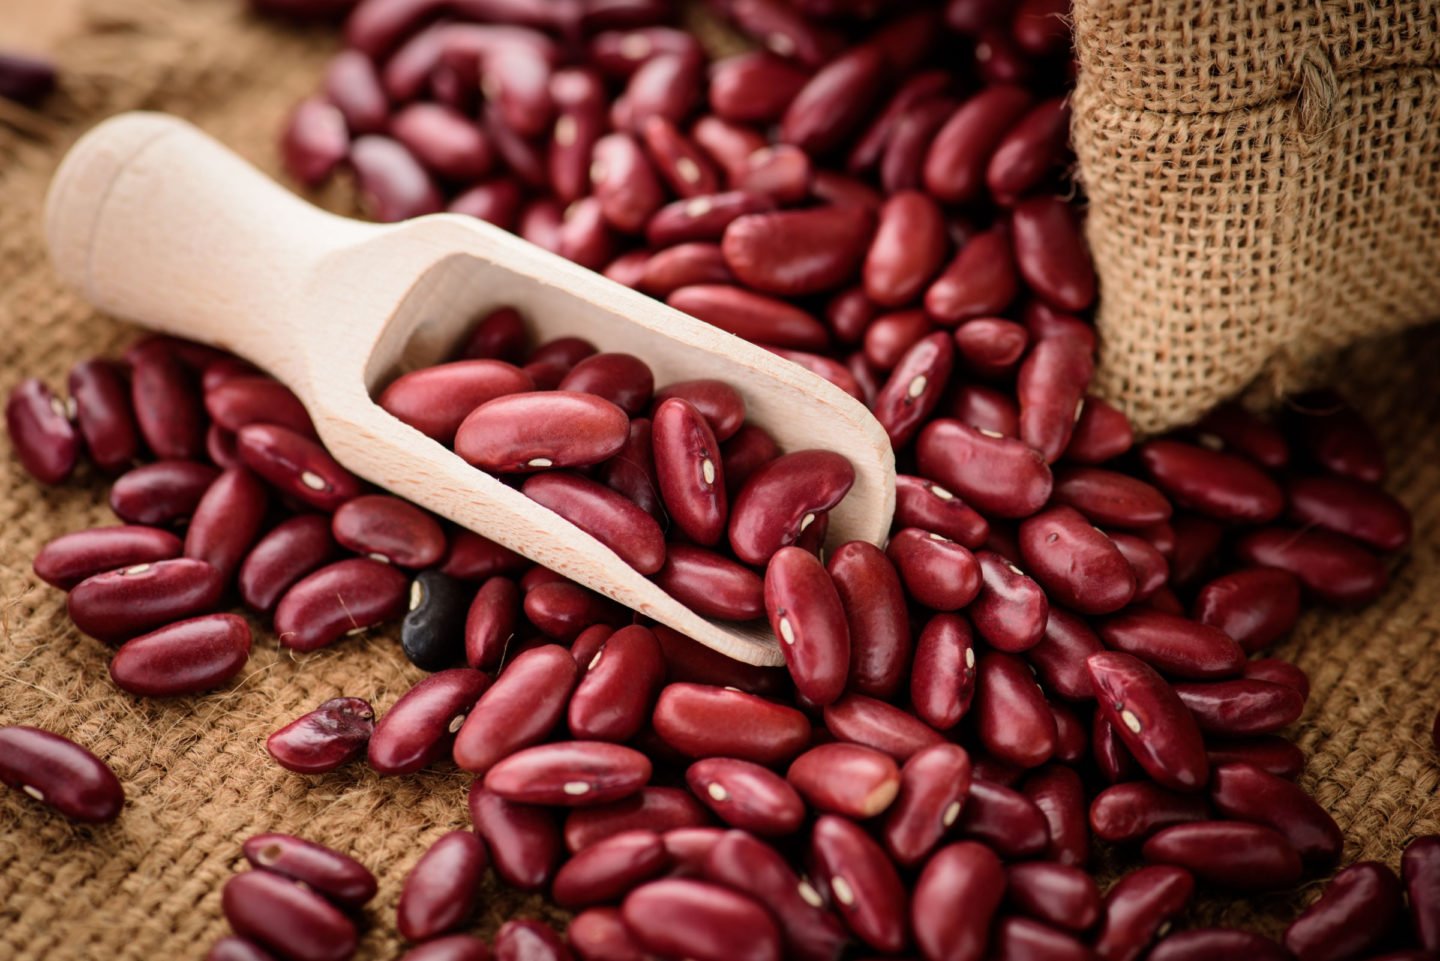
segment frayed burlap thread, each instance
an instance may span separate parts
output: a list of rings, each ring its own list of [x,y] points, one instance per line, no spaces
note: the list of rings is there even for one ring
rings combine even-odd
[[[1248,389],[1262,405],[1312,380],[1314,362],[1365,336],[1387,333],[1440,317],[1440,10],[1427,0],[1304,2],[1297,0],[1078,0],[1075,6],[1076,45],[1081,68],[1074,100],[1073,140],[1089,205],[1087,231],[1101,281],[1099,391],[1127,412],[1141,432],[1152,433],[1192,421],[1216,403]]]

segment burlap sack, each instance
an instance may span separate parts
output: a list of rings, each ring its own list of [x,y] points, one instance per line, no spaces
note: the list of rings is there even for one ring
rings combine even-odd
[[[358,765],[315,779],[286,773],[264,755],[263,739],[280,724],[331,696],[364,696],[384,712],[422,674],[407,664],[390,633],[350,639],[330,650],[302,656],[283,652],[262,628],[243,677],[219,694],[166,701],[134,699],[115,690],[105,673],[110,650],[69,626],[62,596],[30,574],[30,558],[48,538],[94,524],[112,523],[101,478],[84,473],[68,486],[48,491],[34,483],[0,444],[0,724],[30,723],[72,736],[108,759],[127,787],[128,805],[117,823],[102,827],[73,826],[14,791],[0,790],[0,959],[7,961],[145,961],[197,957],[228,929],[219,908],[222,883],[239,868],[242,839],[264,830],[292,831],[350,852],[374,869],[381,881],[359,957],[368,961],[400,955],[393,917],[401,880],[427,843],[446,830],[465,826],[467,777],[442,767],[411,777],[379,779]],[[274,133],[289,104],[312,89],[334,41],[330,34],[297,32],[245,18],[238,0],[75,0],[85,14],[58,45],[67,72],[63,92],[41,116],[7,113],[0,121],[0,390],[31,374],[58,385],[75,359],[123,347],[136,333],[96,313],[59,285],[46,264],[38,226],[43,189],[65,145],[104,114],[142,106],[186,116],[274,174]],[[1396,564],[1395,584],[1381,601],[1358,614],[1311,613],[1277,654],[1297,659],[1315,682],[1310,706],[1295,734],[1311,755],[1305,782],[1347,830],[1346,860],[1375,857],[1394,863],[1409,836],[1440,830],[1439,768],[1427,738],[1440,659],[1440,482],[1440,390],[1412,358],[1440,349],[1440,331],[1373,346],[1354,359],[1356,401],[1380,426],[1392,460],[1392,489],[1416,511],[1416,546]],[[1201,923],[1227,921],[1276,933],[1306,895],[1251,900],[1205,899],[1192,919]],[[554,916],[541,902],[491,883],[474,930],[487,936],[509,916]],[[346,211],[347,193],[341,188],[325,201]]]
[[[1145,433],[1183,424],[1253,383],[1264,401],[1305,382],[1310,362],[1366,335],[1381,334],[1440,317],[1440,6],[1427,0],[1074,0],[1074,23],[1080,74],[1074,101],[1074,141],[1089,208],[1087,229],[1103,291],[1097,322],[1104,337],[1098,385]]]

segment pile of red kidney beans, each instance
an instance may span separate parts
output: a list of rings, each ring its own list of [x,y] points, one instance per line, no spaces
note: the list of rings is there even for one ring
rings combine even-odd
[[[832,0],[724,0],[710,5],[759,49],[712,62],[659,0],[362,0],[345,20],[346,47],[283,131],[286,167],[308,186],[346,169],[381,220],[448,209],[484,218],[806,366],[868,404],[893,441],[901,476],[890,544],[823,545],[826,514],[850,488],[850,465],[828,451],[779,451],[761,425],[745,423],[744,386],[703,381],[656,386],[642,358],[601,352],[577,337],[533,345],[517,311],[493,304],[446,363],[400,377],[377,398],[384,408],[583,528],[684,602],[713,618],[770,618],[788,669],[753,668],[724,658],[484,539],[366,486],[328,456],[295,396],[243,362],[195,344],[149,337],[117,361],[85,360],[71,371],[67,401],[36,380],[15,386],[5,413],[16,454],[41,482],[61,483],[88,457],[123,524],[57,537],[34,560],[37,576],[65,591],[75,625],[116,649],[110,673],[123,692],[154,698],[222,687],[246,664],[253,623],[268,619],[283,646],[307,652],[400,617],[404,653],[431,674],[379,715],[357,690],[284,725],[267,743],[275,762],[303,775],[334,770],[361,756],[381,776],[452,763],[477,776],[468,799],[474,829],[444,834],[409,871],[397,909],[412,961],[683,958],[704,961],[865,958],[1119,960],[1440,958],[1440,838],[1420,838],[1404,852],[1402,878],[1374,861],[1347,866],[1276,942],[1242,930],[1171,930],[1197,888],[1240,893],[1286,889],[1338,865],[1343,837],[1331,817],[1296,785],[1305,757],[1282,732],[1304,712],[1307,676],[1264,650],[1291,630],[1304,604],[1359,606],[1385,589],[1385,555],[1408,545],[1409,513],[1382,489],[1384,458],[1363,419],[1331,391],[1293,397],[1274,422],[1225,406],[1192,427],[1136,445],[1124,415],[1092,394],[1094,277],[1067,179],[1069,34],[1054,0],[959,0],[939,5]],[[238,935],[214,945],[213,961],[337,961],[353,954],[376,879],[346,855],[278,833],[245,842],[252,869],[226,882],[222,907]],[[105,763],[59,735],[13,726],[0,730],[0,779],[82,822],[114,819],[124,793]],[[507,922],[491,947],[465,933],[487,873],[575,912],[564,940],[538,921]],[[1100,844],[1144,862],[1102,890],[1088,866]],[[270,12],[342,12],[344,0],[265,0]]]

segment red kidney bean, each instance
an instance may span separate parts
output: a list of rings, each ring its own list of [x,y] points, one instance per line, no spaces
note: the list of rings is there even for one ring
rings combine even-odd
[[[1100,895],[1094,879],[1083,869],[1046,861],[1013,864],[1006,868],[1005,892],[1008,903],[1025,915],[1070,931],[1081,932],[1093,927],[1100,915]]]
[[[656,584],[684,604],[703,616],[729,620],[748,620],[764,615],[762,579],[752,571],[719,554],[682,544],[672,544],[668,547],[665,565],[653,576]]]
[[[825,726],[837,739],[867,746],[888,754],[901,764],[921,749],[945,741],[938,733],[913,715],[884,701],[849,692],[839,700],[825,707],[823,714]]]
[[[1374,485],[1342,476],[1293,477],[1287,485],[1288,517],[1304,527],[1319,527],[1355,539],[1380,550],[1390,552],[1402,550],[1409,542],[1411,534],[1411,519],[1408,510],[1390,495]]]
[[[1097,711],[1092,720],[1092,734],[1091,753],[1105,780],[1111,784],[1127,781],[1140,776],[1141,770],[1133,755],[1122,741],[1118,732],[1102,711]]]
[[[637,416],[649,405],[653,392],[653,374],[643,361],[631,354],[606,352],[590,355],[578,361],[569,371],[559,385],[559,390],[591,394],[604,398],[619,407],[629,416]]]
[[[493,472],[527,472],[555,467],[585,466],[601,462],[623,448],[628,429],[628,419],[623,411],[610,401],[590,393],[552,390],[540,392],[505,395],[482,404],[468,415],[458,429],[455,440],[455,451],[471,464]]]
[[[1006,378],[1015,370],[1030,343],[1030,336],[1023,327],[1006,319],[981,317],[965,321],[955,329],[952,336],[957,351],[965,367],[983,377],[992,378]]]
[[[54,90],[57,80],[57,68],[50,60],[41,57],[8,51],[0,57],[0,96],[27,106],[37,105]]]
[[[377,882],[373,874],[357,861],[327,847],[286,834],[268,833],[251,837],[244,842],[243,853],[253,867],[292,879],[303,884],[345,907],[359,908],[372,899],[377,891]]]
[[[992,436],[1017,437],[1019,431],[1018,406],[1006,395],[995,389],[968,383],[951,392],[946,412],[948,417],[985,432]]]
[[[980,657],[977,667],[975,706],[979,739],[988,751],[998,759],[1024,767],[1036,767],[1053,756],[1056,736],[1055,722],[1041,691],[1024,661],[1013,655],[995,652]]]
[[[947,385],[953,365],[954,351],[949,337],[941,332],[921,338],[911,346],[900,359],[872,405],[874,414],[886,431],[894,448],[899,449],[906,445],[936,408]]]
[[[179,619],[201,614],[213,609],[219,601],[225,585],[219,571],[205,562],[184,557],[135,565],[95,575],[83,580],[72,589],[66,602],[70,619],[85,633],[108,643],[117,643]]]
[[[624,799],[606,804],[571,810],[565,819],[564,840],[566,848],[573,854],[599,841],[625,831],[644,829],[670,834],[678,830],[704,827],[713,823],[706,808],[689,792],[683,789],[649,786]]]
[[[727,224],[721,245],[727,267],[744,285],[764,293],[794,297],[837,289],[853,277],[865,255],[874,223],[868,209],[854,206],[823,206],[804,210],[746,214]]]
[[[426,169],[406,145],[395,139],[378,135],[365,135],[355,139],[349,149],[348,160],[357,177],[361,201],[366,210],[382,222],[394,222],[440,211],[444,205],[440,194]]]
[[[237,450],[244,464],[283,493],[319,510],[331,512],[360,493],[360,481],[337,462],[318,443],[285,428],[267,424],[250,424],[237,433]]]
[[[1133,443],[1133,435],[1128,419],[1123,413],[1102,399],[1087,395],[1082,406],[1080,416],[1074,426],[1065,454],[1067,460],[1081,464],[1099,464],[1110,460],[1128,451]]]
[[[953,78],[945,71],[936,69],[917,73],[902,84],[870,123],[862,135],[851,148],[846,161],[846,170],[857,176],[871,171],[880,163],[889,143],[895,139],[902,120],[920,104],[931,103],[946,93]]]
[[[691,242],[664,249],[645,257],[637,287],[662,300],[676,290],[687,286],[713,284],[725,285],[734,283],[735,279],[726,264],[720,246],[713,243]]]
[[[375,728],[375,715],[370,703],[360,698],[342,697],[326,701],[314,710],[302,715],[270,735],[266,742],[267,753],[281,766],[297,773],[312,774],[325,773],[339,768],[366,748]]]
[[[729,541],[741,561],[757,565],[766,563],[779,549],[793,543],[818,514],[835,506],[849,490],[854,480],[854,469],[843,456],[824,450],[805,450],[784,455],[755,470],[734,499],[729,520]]]
[[[709,103],[715,114],[725,120],[740,123],[767,123],[778,121],[796,95],[805,85],[810,76],[804,70],[765,51],[749,51],[716,60],[710,68],[708,89]]]
[[[1091,655],[1086,662],[1101,710],[1135,758],[1158,783],[1179,791],[1196,791],[1205,784],[1209,772],[1197,718],[1192,716],[1177,687],[1172,688],[1151,668],[1133,656],[1118,652],[1106,652]]]
[[[882,848],[854,823],[833,815],[822,815],[815,823],[811,836],[810,853],[819,881],[828,891],[841,918],[854,934],[871,947],[890,954],[902,950],[907,940],[906,908],[907,896],[896,870]]]
[[[1087,389],[1093,375],[1093,362],[1090,351],[1076,338],[1060,336],[1041,338],[1030,351],[1020,368],[1016,387],[1020,410],[1020,438],[1041,452],[1050,464],[1058,459],[1068,446],[1076,422],[1079,418]]]
[[[880,162],[880,184],[886,192],[892,194],[906,190],[915,190],[923,187],[923,169],[928,152],[937,134],[949,120],[956,107],[956,101],[946,95],[926,100],[908,108],[895,124],[893,134],[885,145]]]
[[[124,789],[108,765],[82,746],[58,734],[28,726],[8,726],[0,728],[0,781],[51,807],[71,820],[90,823],[113,821],[119,814],[124,802]]]
[[[90,577],[109,571],[176,558],[181,554],[181,540],[168,532],[145,526],[116,525],[89,529],[60,536],[49,541],[35,557],[33,568],[37,576],[53,586],[68,590]]]
[[[825,347],[829,338],[824,326],[811,315],[783,301],[730,286],[706,284],[683,287],[673,292],[665,301],[671,306],[726,331],[751,341],[804,350],[819,350]]]
[[[825,311],[826,322],[837,340],[846,345],[858,344],[863,338],[865,331],[876,316],[876,307],[867,299],[861,286],[853,286],[839,292],[828,300]]]
[[[1225,529],[1217,522],[1198,515],[1176,514],[1170,524],[1169,538],[1173,541],[1167,559],[1170,564],[1170,584],[1180,586],[1188,585],[1213,565]]]
[[[431,940],[410,949],[401,957],[401,961],[490,961],[491,954],[486,942],[474,936],[460,934],[445,936]]]
[[[1193,612],[1198,622],[1218,629],[1235,639],[1248,654],[1259,651],[1288,634],[1298,619],[1300,611],[1300,582],[1294,575],[1282,570],[1262,567],[1238,570],[1221,576],[1205,585],[1197,594]]]
[[[595,141],[589,173],[594,195],[599,199],[604,217],[617,229],[626,233],[640,233],[664,201],[664,193],[656,173],[638,142],[625,133],[611,133]]]
[[[971,621],[982,636],[999,650],[1015,653],[1033,648],[1043,637],[1049,617],[1048,601],[1037,583],[1000,555],[990,551],[978,551],[975,556],[982,576],[982,586],[968,613]]]
[[[383,132],[388,121],[389,103],[373,61],[367,56],[357,50],[344,50],[331,59],[325,72],[323,84],[325,99],[342,112],[349,129],[358,134]]]
[[[914,527],[941,534],[973,550],[984,543],[990,531],[985,519],[942,486],[922,478],[897,474],[895,523],[903,527]]]
[[[850,662],[850,639],[846,614],[832,580],[819,559],[797,546],[779,549],[769,561],[764,580],[764,602],[772,629],[779,640],[790,673],[800,693],[814,704],[822,706],[836,700],[844,690]]]
[[[220,472],[210,465],[189,461],[162,461],[135,467],[117,479],[111,489],[109,500],[113,511],[122,519],[133,524],[158,526],[188,519],[204,494]]]
[[[1410,917],[1416,937],[1427,951],[1440,950],[1440,895],[1440,839],[1433,835],[1425,835],[1415,839],[1407,846],[1401,860],[1401,871],[1408,899]]]
[[[1049,837],[1047,859],[1072,867],[1083,867],[1089,860],[1089,838],[1085,789],[1073,768],[1052,764],[1028,776],[1022,790],[1041,811],[1047,821]]]
[[[288,116],[282,135],[280,147],[282,163],[287,173],[307,188],[316,188],[323,184],[347,157],[351,146],[350,136],[344,115],[332,104],[319,97],[309,97],[299,102]]]
[[[915,345],[931,334],[933,328],[930,320],[921,310],[911,309],[888,313],[874,319],[865,332],[863,343],[863,356],[870,366],[879,372],[893,369]]]
[[[1041,196],[1022,201],[1015,206],[1010,220],[1015,261],[1020,275],[1035,293],[1056,309],[1074,312],[1085,311],[1095,299],[1096,281],[1091,259],[1070,205],[1061,198]]]
[[[520,487],[523,493],[598,540],[642,574],[653,574],[663,565],[665,554],[664,535],[654,518],[637,505],[611,489],[577,474],[557,472],[532,476]]]
[[[469,581],[486,580],[495,575],[520,573],[531,563],[522,556],[480,535],[465,529],[451,531],[449,551],[439,571],[447,575]]]
[[[448,211],[477,218],[513,232],[516,226],[521,199],[519,187],[514,180],[500,179],[478,184],[458,195],[447,206]]]
[[[1271,470],[1283,469],[1289,463],[1290,453],[1285,437],[1278,429],[1237,404],[1227,403],[1214,408],[1196,425],[1197,440],[1204,446],[1213,448],[1217,446],[1228,448]]]
[[[1013,86],[998,85],[987,88],[961,105],[937,133],[926,156],[923,173],[925,188],[930,194],[947,203],[962,203],[977,200],[985,189],[986,169],[1003,136],[1015,122],[1015,117],[1031,107],[1031,97],[1025,90]]]
[[[266,490],[257,477],[246,468],[237,466],[224,471],[212,484],[197,504],[185,537],[184,556],[208,563],[217,570],[225,584],[230,582],[261,532],[270,500]]]
[[[982,841],[1003,857],[1021,858],[1039,855],[1049,846],[1049,829],[1044,813],[1024,794],[979,776],[979,772],[972,779],[969,793],[958,823],[958,830],[964,836]]]
[[[1055,97],[1036,104],[1001,139],[988,161],[986,172],[986,184],[992,196],[1002,204],[1010,204],[1042,184],[1062,163],[1070,126],[1070,111],[1067,97]]]
[[[571,961],[572,955],[561,937],[545,922],[531,920],[510,920],[501,925],[495,936],[495,961]]]
[[[543,739],[555,726],[563,714],[578,676],[578,667],[566,649],[556,644],[547,644],[524,652],[515,657],[496,682],[479,699],[458,731],[454,746],[454,756],[457,766],[477,774],[483,774],[500,760]]]
[[[795,757],[809,743],[811,731],[809,722],[801,712],[741,691],[690,683],[671,683],[661,691],[652,720],[656,732],[667,745],[689,757],[732,757],[768,765],[777,764]]]
[[[719,176],[708,155],[678,129],[673,121],[661,116],[650,116],[641,123],[640,130],[644,144],[661,177],[670,188],[681,197],[712,195],[720,189]]]
[[[70,371],[67,382],[68,391],[75,408],[75,421],[91,460],[103,471],[116,472],[130,466],[139,454],[139,433],[131,401],[129,385],[119,365],[99,358],[77,363]],[[44,417],[45,434],[61,425]],[[64,442],[52,449],[63,454]],[[18,432],[11,427],[12,438],[18,438]],[[60,429],[56,436],[64,435]]]
[[[1297,720],[1303,711],[1305,698],[1292,687],[1263,680],[1241,678],[1207,683],[1187,683],[1174,685],[1174,691],[1195,719],[1201,730],[1210,733],[1231,736],[1271,733]]]
[[[240,594],[246,605],[259,612],[269,612],[294,584],[329,561],[335,555],[335,543],[330,534],[330,519],[322,515],[304,514],[286,519],[261,538],[247,554],[240,566],[238,580]]]
[[[1116,843],[1143,840],[1158,830],[1173,825],[1205,820],[1211,817],[1210,807],[1201,795],[1174,793],[1147,781],[1132,781],[1109,786],[1095,796],[1089,809],[1089,823],[1096,835],[1104,840]]]
[[[152,452],[162,459],[195,460],[204,452],[204,409],[193,372],[163,343],[157,342],[135,353],[132,362],[131,387],[134,410],[141,433]]]
[[[901,770],[899,792],[888,812],[882,830],[882,839],[888,852],[897,862],[906,867],[913,867],[923,860],[959,818],[970,790],[972,771],[969,755],[958,745],[943,743],[926,748],[912,755]]]
[[[771,146],[762,146],[745,157],[735,168],[728,171],[730,188],[782,205],[797,204],[812,196],[815,176],[811,160],[801,149],[784,143]]]
[[[717,652],[663,625],[655,624],[650,627],[660,642],[665,658],[668,679],[673,682],[686,682],[732,688],[753,694],[768,696],[781,696],[790,690],[788,674],[782,667],[758,667],[742,663]]]
[[[894,760],[886,754],[862,745],[841,742],[814,746],[791,763],[786,778],[814,809],[862,820],[872,817],[887,809],[900,790],[900,772]]]
[[[1090,745],[1090,731],[1072,708],[1063,703],[1050,702],[1049,707],[1055,721],[1057,731],[1055,759],[1068,764],[1078,764],[1088,756]]]
[[[867,396],[855,376],[846,365],[830,358],[805,352],[773,347],[765,347],[774,354],[805,368],[814,374],[827,380],[856,399],[868,403]]]
[[[729,440],[744,426],[745,402],[737,390],[724,381],[707,379],[671,383],[655,393],[655,407],[675,397],[687,401],[703,415],[716,440],[722,442]]]
[[[317,436],[309,414],[294,393],[282,384],[267,377],[257,376],[235,376],[205,389],[204,398],[205,409],[216,424],[232,433],[251,423],[266,423],[278,425],[313,439]]]
[[[1104,901],[1102,926],[1095,944],[1096,953],[1105,961],[1136,961],[1158,933],[1188,902],[1194,890],[1194,877],[1183,868],[1161,865],[1137,869],[1122,877],[1107,894]]]
[[[557,70],[550,79],[550,93],[558,112],[551,134],[547,160],[548,179],[561,202],[571,203],[583,197],[588,191],[590,180],[590,164],[594,146],[605,131],[605,92],[600,78],[586,67]]]
[[[651,246],[663,248],[678,244],[700,242],[719,243],[728,225],[739,217],[773,209],[775,203],[767,197],[753,192],[732,191],[678,200],[664,206],[654,213],[646,226],[646,238]]]
[[[440,671],[423,679],[403,695],[375,726],[368,745],[368,758],[371,768],[383,775],[409,774],[422,769],[445,754],[465,717],[490,685],[488,676],[478,671],[461,668]]]
[[[688,958],[694,961],[780,961],[780,932],[769,914],[758,902],[724,887],[688,879],[666,879],[641,886],[626,896],[620,912],[628,932],[645,950],[659,955]],[[673,923],[678,918],[684,918],[684,924]]]
[[[471,831],[458,830],[447,833],[434,842],[410,870],[405,879],[397,910],[399,932],[408,940],[423,940],[452,931],[464,925],[479,903],[480,883],[489,861],[483,840]]]
[[[880,212],[878,224],[864,262],[864,288],[868,299],[883,307],[899,307],[915,299],[941,266],[948,246],[942,214],[936,203],[923,193],[910,190],[896,193],[886,201]]]
[[[405,612],[409,583],[404,574],[387,564],[366,558],[352,558],[331,563],[307,575],[284,592],[275,609],[274,629],[284,647],[299,651],[311,651],[332,644],[343,636],[357,633],[400,616]]]
[[[482,779],[476,779],[470,789],[468,803],[475,830],[486,841],[497,874],[506,884],[524,891],[540,890],[548,884],[562,856],[562,845],[559,827],[550,811],[541,807],[512,803],[484,789]]]
[[[1383,591],[1388,581],[1388,575],[1381,561],[1364,548],[1345,537],[1318,529],[1295,530],[1280,528],[1266,528],[1245,536],[1236,546],[1236,553],[1247,563],[1284,570],[1296,576],[1306,590],[1323,602],[1335,605],[1354,606],[1370,602]]]
[[[1147,956],[1147,961],[1213,961],[1217,959],[1242,957],[1254,961],[1292,961],[1294,955],[1269,939],[1250,932],[1219,928],[1188,930],[1167,935]]]
[[[615,127],[633,132],[642,130],[647,120],[655,115],[679,124],[698,102],[703,68],[703,57],[687,54],[659,53],[649,58],[631,75],[623,93],[611,107],[611,120]]]
[[[1308,675],[1298,667],[1290,662],[1275,658],[1264,658],[1245,662],[1241,676],[1248,678],[1268,681],[1291,687],[1299,693],[1302,698],[1308,699],[1310,688]]]
[[[999,860],[987,847],[974,842],[960,841],[941,849],[928,862],[916,882],[910,909],[910,919],[916,941],[925,957],[955,961],[979,961],[985,954],[990,942],[990,926],[1004,893],[1005,875]],[[965,910],[953,910],[955,904],[965,904]]]
[[[981,586],[981,574],[979,564],[969,550],[942,535],[913,528],[906,528],[893,535],[886,550],[887,556],[895,566],[910,596],[920,603],[936,611],[953,611],[964,607],[976,598]]]
[[[275,956],[252,942],[238,937],[228,936],[214,943],[205,957],[205,961],[275,961]]]
[[[727,485],[727,492],[732,498],[759,468],[776,459],[780,454],[778,446],[770,435],[761,428],[752,424],[745,424],[737,430],[733,436],[722,444],[722,457]]]
[[[1273,735],[1261,735],[1234,739],[1212,738],[1206,743],[1207,756],[1213,766],[1231,763],[1248,763],[1277,776],[1293,781],[1304,771],[1305,755],[1294,744],[1282,737]]]
[[[332,519],[332,529],[335,539],[345,548],[372,558],[411,568],[422,568],[438,563],[446,550],[444,534],[437,522],[422,510],[398,498],[384,495],[363,495],[347,502],[336,511]]]
[[[1304,860],[1311,866],[1330,867],[1339,859],[1344,838],[1331,816],[1307,794],[1291,782],[1248,764],[1226,764],[1215,767],[1209,794],[1216,810],[1228,817],[1260,824],[1273,828],[1286,837]]]
[[[624,926],[619,910],[615,908],[589,908],[575,915],[568,923],[566,934],[571,949],[584,961],[644,961],[644,954]]]
[[[255,870],[230,877],[222,889],[222,909],[231,925],[239,935],[258,943],[293,961],[343,961],[355,953],[357,942],[355,926],[345,915],[308,887],[269,871]]]
[[[663,655],[653,633],[646,628],[637,625],[622,628],[609,637],[586,669],[569,702],[568,723],[571,732],[576,738],[622,742],[634,736],[648,720],[664,678]]]
[[[1171,676],[1204,680],[1237,676],[1245,662],[1244,650],[1224,632],[1177,615],[1140,608],[1113,615],[1100,622],[1099,632],[1107,647],[1136,656],[1158,670]]]
[[[1288,400],[1287,405],[1295,430],[1311,458],[1327,471],[1368,483],[1379,483],[1385,475],[1384,453],[1366,420],[1338,394],[1328,390],[1318,390],[1299,395]]]
[[[951,326],[967,319],[1003,314],[1018,294],[1018,279],[1008,232],[1004,227],[996,227],[977,235],[964,244],[951,262],[927,289],[924,299],[925,309],[938,323]]]
[[[1119,472],[1090,467],[1071,467],[1056,471],[1053,497],[1056,502],[1078,509],[1094,523],[1125,528],[1143,528],[1169,521],[1172,513],[1170,504],[1159,490],[1144,482]]]
[[[1283,834],[1263,825],[1231,821],[1199,821],[1167,827],[1150,836],[1143,845],[1143,854],[1147,861],[1180,866],[1190,871],[1198,878],[1226,889],[1238,891],[1260,891],[1282,888],[1294,884],[1302,874],[1301,858]]]
[[[1172,440],[1161,439],[1148,442],[1140,450],[1143,464],[1158,486],[1179,505],[1217,519],[1264,523],[1277,518],[1284,506],[1284,493],[1268,475],[1244,458]]]
[[[708,852],[703,867],[704,877],[754,898],[769,909],[779,923],[786,956],[806,961],[824,961],[835,958],[844,948],[847,936],[835,915],[826,909],[822,897],[807,881],[799,877],[777,851],[743,831],[726,831]]]
[[[598,623],[617,628],[629,621],[632,615],[609,600],[567,580],[546,581],[526,591],[522,609],[530,622],[546,636],[562,642],[571,642],[587,627]]]
[[[237,615],[213,614],[175,622],[125,642],[112,658],[109,669],[112,680],[121,689],[140,696],[166,697],[197,693],[215,688],[234,677],[248,660],[251,643],[249,623]]]
[[[1087,658],[1103,649],[1098,637],[1083,619],[1067,611],[1053,607],[1049,609],[1042,638],[1026,651],[1026,658],[1048,691],[1074,701],[1093,697],[1093,688],[1086,665]]]
[[[684,399],[673,396],[656,405],[652,422],[655,471],[661,495],[670,517],[687,537],[701,545],[714,546],[725,532],[728,507],[718,442],[701,412]]]
[[[1051,597],[1070,608],[1088,614],[1108,613],[1124,607],[1135,594],[1135,576],[1127,560],[1111,540],[1093,526],[1074,508],[1058,505],[1024,521],[1019,527],[1019,544],[1022,556],[1031,573]]]
[[[619,833],[586,848],[561,867],[554,879],[552,895],[557,904],[570,909],[596,904],[617,902],[637,886],[662,874],[670,865],[670,857],[659,834],[648,829]]]
[[[820,68],[790,102],[780,122],[779,142],[795,145],[813,156],[829,153],[843,144],[863,122],[881,87],[884,63],[878,51],[869,46],[857,46]]]
[[[652,425],[648,418],[635,418],[630,421],[625,442],[619,452],[600,465],[597,476],[605,485],[626,497],[658,520],[664,520],[666,516],[660,499],[658,478],[656,478],[653,452]]]
[[[918,473],[946,486],[983,514],[1007,518],[1026,517],[1040,509],[1049,498],[1052,487],[1051,473],[1041,454],[1020,441],[979,430],[954,420],[941,418],[930,422],[920,433],[916,448]]]
[[[1095,955],[1084,943],[1069,934],[1028,918],[1004,917],[994,926],[990,956],[1000,961],[1023,961],[1027,959],[1044,959],[1048,961],[1093,961]]]
[[[380,395],[378,403],[391,414],[430,437],[446,444],[451,443],[462,422],[476,408],[497,397],[530,391],[534,383],[527,374],[503,360],[467,359],[430,367],[404,374],[389,385]]]
[[[1164,555],[1148,540],[1136,534],[1117,532],[1105,532],[1124,556],[1136,579],[1135,602],[1147,602],[1149,606],[1160,610],[1162,603],[1168,605],[1165,612],[1177,614],[1183,613],[1183,607],[1168,589],[1169,565]]]
[[[694,794],[728,825],[763,836],[786,835],[798,830],[806,815],[805,803],[791,783],[756,763],[730,758],[710,758],[695,762],[686,771],[686,780]]]
[[[889,697],[898,690],[910,658],[911,645],[905,598],[898,574],[883,552],[868,542],[851,541],[831,552],[826,568],[831,577],[846,616],[851,650],[847,689],[878,697]]]

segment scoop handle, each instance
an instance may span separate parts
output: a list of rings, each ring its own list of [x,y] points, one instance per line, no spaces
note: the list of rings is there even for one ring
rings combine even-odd
[[[292,384],[304,378],[303,359],[296,350],[291,307],[329,255],[363,242],[385,229],[332,215],[309,205],[184,120],[156,113],[132,112],[107,119],[83,136],[69,151],[55,175],[46,200],[45,233],[53,265],[63,280],[99,309],[150,328],[232,350]]]

